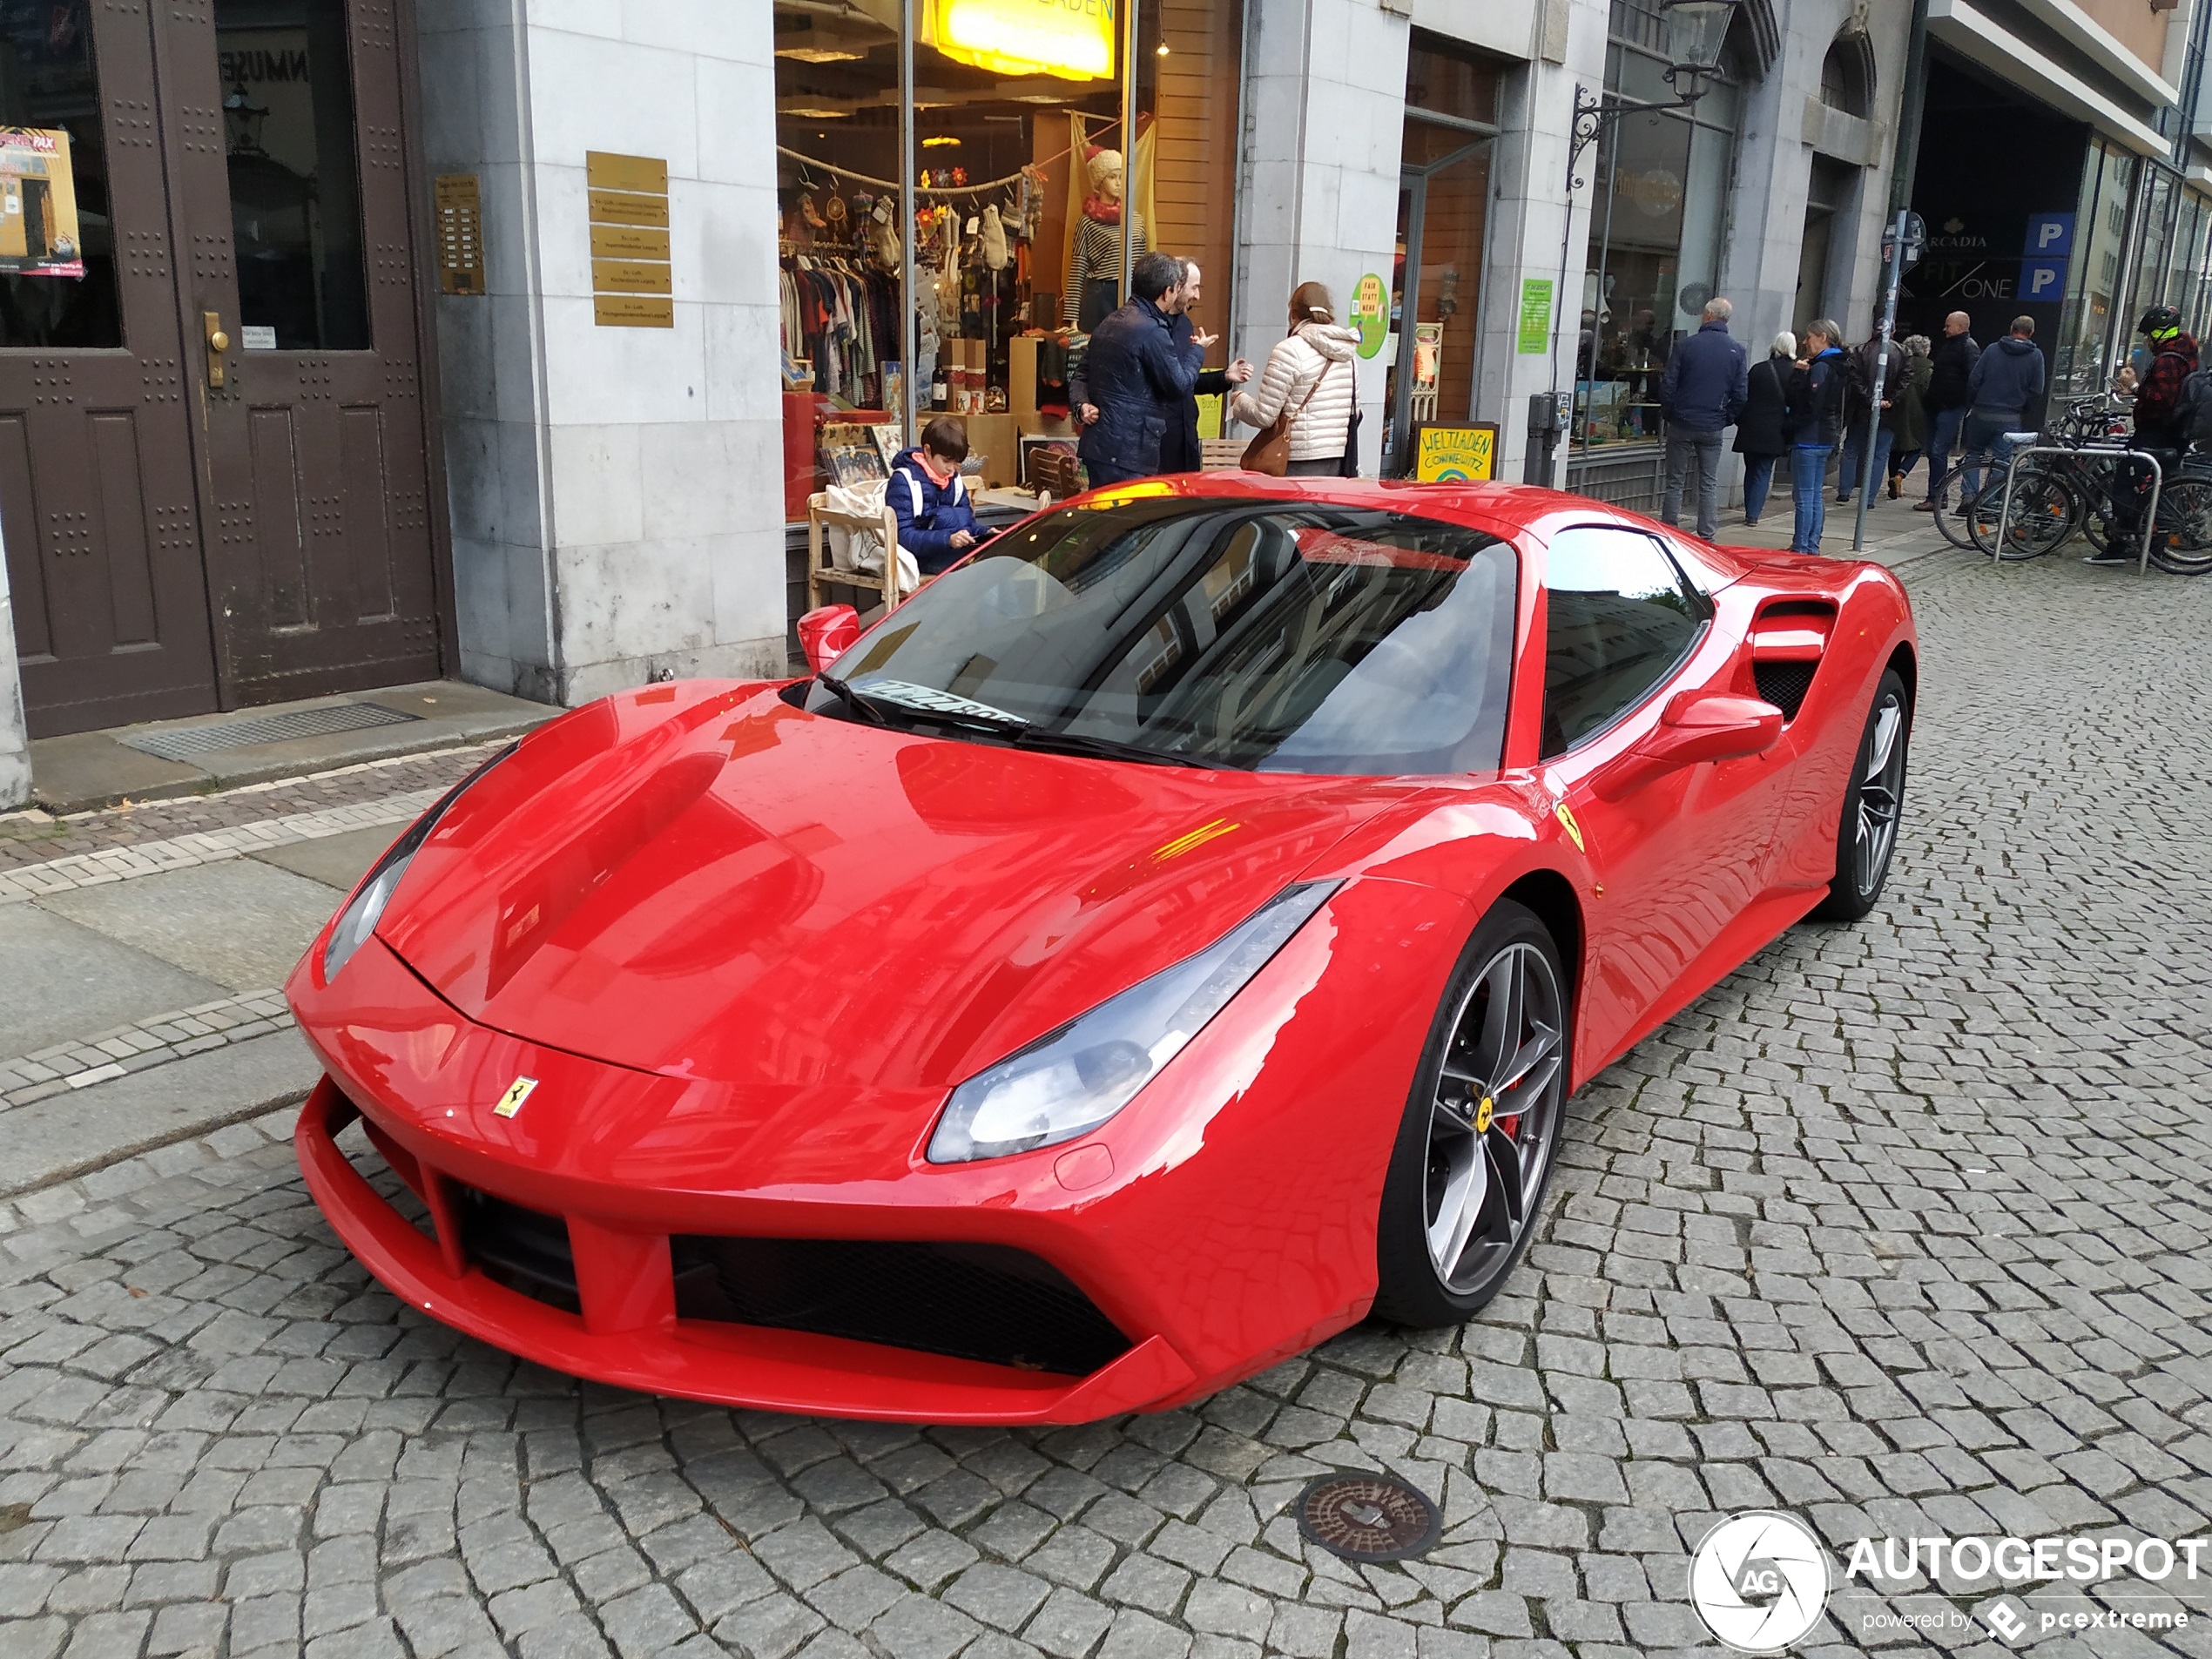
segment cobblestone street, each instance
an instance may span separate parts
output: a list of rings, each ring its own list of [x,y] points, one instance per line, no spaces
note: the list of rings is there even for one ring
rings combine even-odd
[[[1783,1508],[1846,1553],[1855,1539],[2103,1533],[2188,1539],[2212,1529],[2212,583],[2084,568],[2070,556],[2006,568],[1947,551],[1907,565],[1925,643],[1905,828],[1886,899],[1861,927],[1801,926],[1581,1093],[1539,1240],[1501,1298],[1464,1330],[1414,1334],[1369,1325],[1189,1411],[1055,1431],[926,1430],[734,1413],[623,1393],[520,1365],[398,1305],[340,1248],[305,1193],[281,1116],[233,1126],[0,1207],[0,1656],[157,1656],[732,1655],[817,1659],[1173,1659],[1279,1654],[1311,1659],[1599,1659],[1712,1645],[1685,1595],[1689,1550],[1730,1511]],[[1442,1541],[1404,1563],[1357,1568],[1301,1541],[1285,1506],[1331,1467],[1394,1469],[1438,1501]],[[1805,1652],[2006,1651],[1970,1615],[1925,1631],[1892,1615],[1983,1609],[1999,1588],[1990,1580],[1839,1589]],[[2026,1588],[2030,1613],[2189,1613],[2184,1627],[2028,1633],[2036,1654],[2212,1653],[2212,1578]],[[364,782],[273,792],[257,817],[330,813],[439,787],[465,763],[443,756]],[[153,836],[55,830],[71,852],[239,828],[238,811],[178,805]],[[44,858],[27,836],[0,853],[26,884]]]

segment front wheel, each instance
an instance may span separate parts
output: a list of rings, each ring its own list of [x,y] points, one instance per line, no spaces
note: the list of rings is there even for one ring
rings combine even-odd
[[[1869,914],[1878,901],[1893,859],[1904,792],[1912,713],[1910,698],[1900,674],[1892,667],[1882,675],[1844,791],[1839,821],[1836,871],[1827,896],[1811,914],[1817,919],[1855,921]]]
[[[1551,934],[1530,910],[1503,900],[1478,925],[1453,975],[1419,1069],[1387,1174],[1378,1224],[1378,1317],[1424,1329],[1460,1323],[1493,1299],[1533,1236],[1565,1121],[1572,1039],[1567,977]]]
[[[2040,469],[2024,470],[2013,481],[2007,517],[2004,481],[2001,473],[1965,511],[1973,542],[1979,550],[2006,561],[2026,560],[2047,554],[2069,539],[2079,527],[2084,507],[2068,482],[2058,474]],[[1998,532],[2000,518],[2005,521],[2001,546]]]

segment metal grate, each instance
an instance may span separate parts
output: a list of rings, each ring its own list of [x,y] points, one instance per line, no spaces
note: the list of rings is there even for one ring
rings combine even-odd
[[[1756,662],[1752,670],[1759,698],[1780,709],[1786,722],[1795,719],[1814,677],[1817,664],[1809,661]]]
[[[160,758],[182,762],[201,755],[297,738],[323,736],[414,721],[421,717],[366,703],[346,703],[310,710],[263,715],[191,726],[139,732],[118,738],[120,744]]]

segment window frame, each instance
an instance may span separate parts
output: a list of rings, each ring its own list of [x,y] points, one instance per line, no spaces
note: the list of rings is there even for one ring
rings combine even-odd
[[[1546,538],[1542,582],[1544,606],[1536,690],[1540,704],[1534,721],[1538,765],[1554,764],[1568,759],[1615,732],[1666,691],[1700,651],[1712,631],[1716,613],[1715,600],[1703,585],[1691,578],[1683,562],[1663,536],[1635,525],[1588,522],[1560,526]],[[1679,653],[1635,699],[1625,705],[1604,723],[1581,735],[1558,752],[1545,752],[1543,735],[1544,716],[1541,702],[1548,695],[1552,617],[1551,555],[1558,536],[1579,531],[1595,531],[1640,537],[1649,544],[1672,572],[1686,596],[1693,599],[1701,614]]]

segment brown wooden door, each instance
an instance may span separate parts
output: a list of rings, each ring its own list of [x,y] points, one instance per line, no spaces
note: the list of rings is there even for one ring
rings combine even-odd
[[[0,514],[31,735],[37,737],[217,707],[192,429],[199,400],[177,310],[177,257],[154,86],[157,14],[146,0],[63,0],[56,4],[0,6],[0,124],[68,138],[44,158],[31,224],[0,234]],[[68,265],[66,239],[76,242],[84,275],[52,273]],[[65,239],[66,206],[73,204],[78,233]],[[24,207],[19,188],[1,206]]]
[[[164,101],[180,212],[192,254],[185,291],[191,354],[205,385],[207,575],[221,696],[232,706],[436,677],[441,664],[408,173],[403,161],[400,19],[388,0],[165,0]],[[206,346],[214,331],[228,338],[219,354]]]

